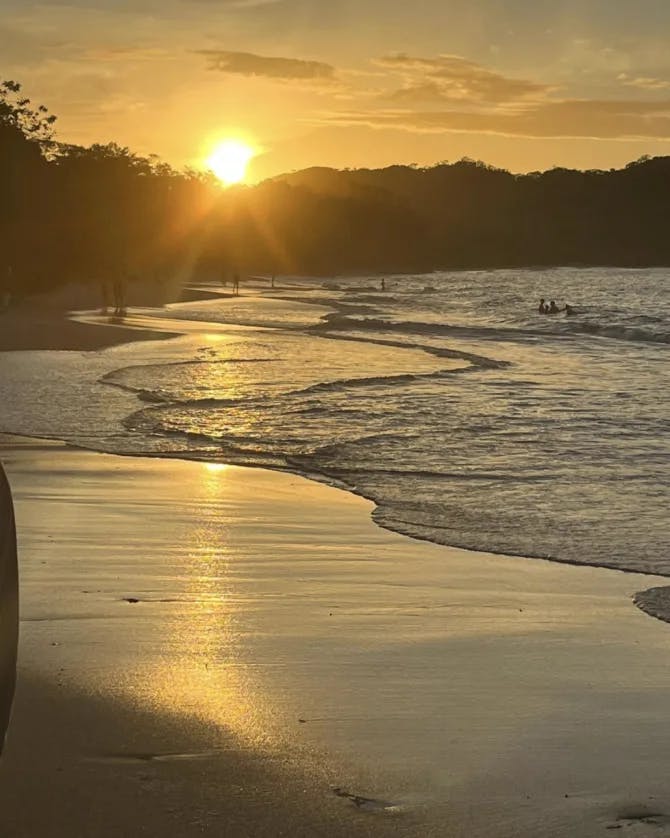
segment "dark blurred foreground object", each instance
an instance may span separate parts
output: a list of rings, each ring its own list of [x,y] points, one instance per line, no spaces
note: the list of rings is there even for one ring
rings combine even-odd
[[[3,749],[15,688],[18,633],[18,579],[16,533],[11,492],[2,466],[0,463],[0,753]]]

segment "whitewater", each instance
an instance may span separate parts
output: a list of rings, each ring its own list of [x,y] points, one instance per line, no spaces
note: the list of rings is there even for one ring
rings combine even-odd
[[[133,313],[185,334],[173,340],[136,343],[94,353],[17,352],[0,354],[0,431],[63,439],[76,445],[120,454],[188,457],[294,471],[356,492],[376,502],[374,518],[380,525],[419,538],[469,549],[670,575],[670,414],[667,397],[670,374],[670,270],[567,269],[462,272],[386,277],[382,292],[379,277],[320,279],[281,278],[273,291],[261,280],[239,298],[222,298]],[[536,311],[540,297],[575,307],[576,315],[541,316]]]

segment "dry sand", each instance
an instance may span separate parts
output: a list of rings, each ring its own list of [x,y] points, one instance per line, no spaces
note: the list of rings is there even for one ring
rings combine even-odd
[[[4,836],[286,836],[339,835],[464,836],[573,836],[670,834],[670,796],[665,775],[670,746],[666,723],[670,676],[670,630],[633,607],[631,594],[661,580],[603,570],[470,553],[418,542],[381,530],[371,522],[368,501],[286,474],[177,461],[121,458],[11,439],[2,453],[15,494],[20,547],[23,604],[19,691],[0,783],[0,833]]]

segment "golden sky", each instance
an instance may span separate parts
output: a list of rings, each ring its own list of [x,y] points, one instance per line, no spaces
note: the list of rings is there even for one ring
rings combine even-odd
[[[424,165],[468,156],[520,172],[558,165],[608,169],[645,154],[670,154],[670,0],[338,0],[41,0],[0,0],[1,77],[21,81],[26,94],[58,115],[59,140],[82,143],[115,141],[143,154],[154,153],[176,166],[200,164],[215,141],[236,136],[263,150],[249,168],[252,180],[313,165],[352,167],[413,163]]]

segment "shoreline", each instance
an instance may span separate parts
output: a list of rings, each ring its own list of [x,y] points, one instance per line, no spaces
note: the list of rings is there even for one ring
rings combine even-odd
[[[547,832],[558,838],[589,838],[611,828],[670,830],[670,798],[663,779],[670,741],[665,739],[670,634],[633,604],[635,591],[650,585],[649,575],[568,562],[462,550],[387,529],[372,517],[374,502],[348,488],[337,488],[293,472],[182,457],[103,454],[61,442],[0,435],[18,512],[22,601],[19,691],[5,759],[0,764],[0,825],[17,838],[39,835],[198,835],[209,830],[244,836],[443,836],[454,838],[530,838]],[[91,326],[102,339],[108,324]]]
[[[46,315],[46,320],[27,318],[27,322],[42,328],[39,341],[30,338],[22,329],[24,324],[18,322],[14,330],[0,331],[0,352],[25,351],[98,351],[129,343],[154,340],[170,340],[198,331],[222,332],[239,328],[262,332],[263,326],[245,326],[200,320],[171,319],[169,310],[163,310],[164,317],[157,317],[155,327],[144,310],[132,311],[120,322],[94,312],[59,312],[46,308],[35,308],[31,314]],[[601,563],[581,562],[577,559],[549,557],[530,553],[496,552],[450,542],[443,542],[398,526],[394,527],[379,519],[374,513],[380,508],[378,499],[325,473],[309,471],[297,468],[248,463],[242,467],[277,470],[340,489],[372,503],[371,519],[376,526],[412,540],[473,553],[490,553],[501,558],[519,558],[577,567],[596,567],[621,573],[664,578],[670,588],[670,577],[655,572]],[[181,302],[205,302],[224,299],[234,302],[241,299],[217,287],[211,291],[202,284],[183,290]],[[670,600],[666,606],[657,596],[651,608],[644,608],[637,601],[633,603],[650,616],[670,623]],[[161,459],[176,459],[188,462],[207,462],[211,460],[176,453],[124,453],[128,457],[146,456]],[[488,359],[463,352],[437,350],[438,357],[457,358],[471,364]],[[367,338],[344,335],[324,335],[325,339],[361,342],[366,342]],[[62,442],[58,437],[29,436],[34,440]],[[250,298],[263,298],[262,288],[254,288]],[[319,323],[305,330],[318,334],[321,327]],[[4,436],[20,438],[20,434],[0,432],[0,439]],[[26,341],[26,345],[17,344],[17,331]],[[404,346],[389,340],[388,345]],[[78,448],[74,443],[66,442],[69,447]],[[314,305],[314,301],[306,300],[305,305]],[[64,333],[61,338],[56,337],[61,329]],[[488,361],[494,365],[508,363]],[[334,300],[335,314],[339,308]],[[0,319],[0,326],[7,323]]]

